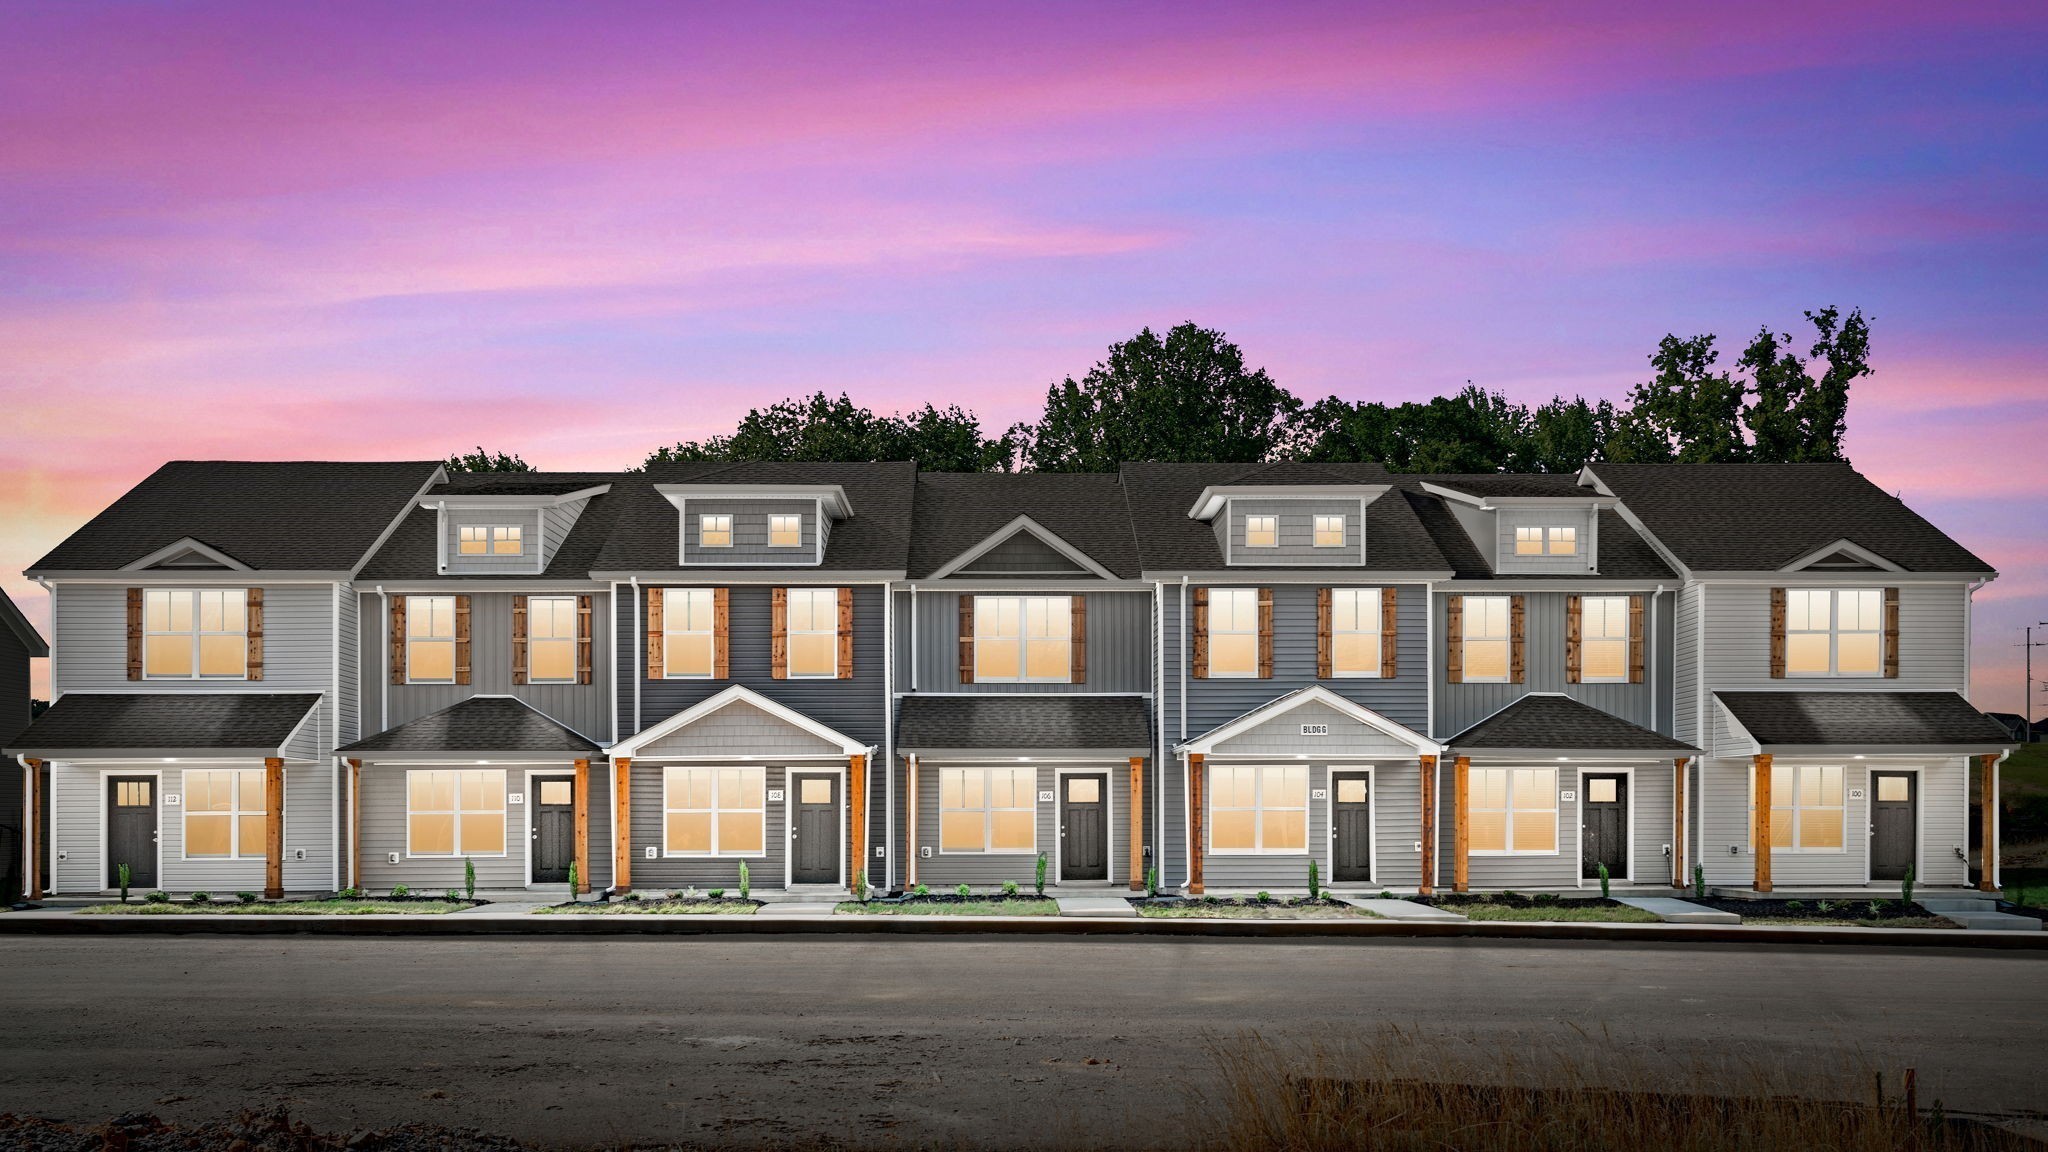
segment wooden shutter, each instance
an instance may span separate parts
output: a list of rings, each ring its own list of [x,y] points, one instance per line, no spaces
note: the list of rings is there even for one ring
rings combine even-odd
[[[391,683],[401,685],[406,683],[408,673],[406,635],[406,597],[402,595],[393,595],[389,597],[390,637],[389,678]]]
[[[578,683],[585,685],[593,684],[594,608],[592,595],[584,594],[577,597],[577,665]]]
[[[787,678],[787,587],[775,587],[771,594],[771,678],[779,680]]]
[[[1462,595],[1446,596],[1446,655],[1445,662],[1447,683],[1462,683]],[[1429,879],[1425,873],[1425,882]]]
[[[1330,679],[1333,675],[1332,640],[1332,590],[1327,587],[1317,588],[1317,670],[1316,674],[1319,679]]]
[[[713,677],[719,679],[730,679],[730,625],[729,588],[720,587],[713,589]]]
[[[516,686],[526,684],[528,679],[529,657],[529,636],[528,597],[522,594],[512,596],[512,631],[511,638],[512,660],[512,683]]]
[[[1397,652],[1398,642],[1398,586],[1390,586],[1382,589],[1382,619],[1381,678],[1392,679],[1397,676],[1398,668]]]
[[[958,642],[959,680],[962,685],[975,683],[975,597],[971,594],[961,593],[958,598]]]
[[[470,597],[466,595],[456,595],[455,601],[455,682],[459,685],[469,685],[471,681],[471,654]]]
[[[1526,678],[1526,622],[1525,597],[1521,595],[1511,596],[1510,612],[1511,638],[1511,658],[1510,681],[1517,684],[1524,683]]]
[[[1644,683],[1646,674],[1645,600],[1642,595],[1631,595],[1629,599],[1629,683]]]
[[[1781,679],[1786,677],[1786,626],[1787,622],[1786,589],[1774,586],[1770,591],[1770,625],[1769,674],[1771,678]]]
[[[1261,588],[1257,589],[1258,651],[1258,678],[1269,679],[1273,676],[1273,597],[1272,588]]]
[[[854,605],[853,590],[850,586],[837,589],[837,679],[853,679],[854,671]]]
[[[127,656],[126,678],[131,681],[140,681],[143,677],[143,588],[127,588],[126,593]]]
[[[1580,683],[1582,679],[1583,657],[1582,642],[1583,638],[1582,601],[1580,595],[1568,595],[1566,603],[1567,615],[1566,655],[1567,662],[1566,683]]]
[[[1883,640],[1884,648],[1883,665],[1885,678],[1898,678],[1900,669],[1899,649],[1900,627],[1900,588],[1889,587],[1884,590]]]
[[[1071,607],[1070,626],[1070,683],[1086,684],[1087,672],[1087,598],[1083,595],[1075,595],[1070,598]]]
[[[1192,589],[1192,605],[1191,676],[1197,679],[1206,679],[1208,675],[1209,644],[1208,623],[1209,593],[1205,586]]]
[[[664,589],[658,587],[646,588],[646,607],[645,640],[647,679],[660,680],[665,678],[665,665],[664,622],[665,604]]]
[[[246,679],[250,681],[262,681],[264,677],[264,590],[259,587],[251,587],[245,591],[245,614],[247,657],[246,668]]]

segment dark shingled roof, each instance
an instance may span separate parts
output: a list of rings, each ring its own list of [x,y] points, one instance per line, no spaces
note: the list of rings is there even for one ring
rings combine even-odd
[[[1439,487],[1481,498],[1574,497],[1593,498],[1601,495],[1591,488],[1578,485],[1576,474],[1556,473],[1482,473],[1478,474],[1412,474],[1415,480],[1433,484]]]
[[[903,571],[907,566],[916,466],[910,462],[856,463],[768,463],[685,463],[651,467],[647,473],[615,484],[607,499],[618,503],[612,534],[590,567],[605,572],[677,571],[680,521],[675,506],[653,486],[658,483],[746,484],[838,484],[846,490],[853,517],[833,524],[823,566],[800,571]]]
[[[66,749],[89,750],[163,749],[276,750],[321,699],[317,693],[214,693],[166,692],[151,694],[65,693],[9,745],[21,752]]]
[[[1769,464],[1597,464],[1591,469],[1681,562],[1698,571],[1774,571],[1824,546],[1845,538],[1911,572],[1990,573],[1992,567],[1845,463]]]
[[[1153,572],[1222,570],[1226,565],[1212,525],[1187,515],[1204,488],[1214,485],[1255,484],[1323,484],[1391,485],[1395,480],[1379,464],[1187,464],[1137,463],[1123,465],[1122,475],[1142,569]],[[1367,571],[1444,571],[1451,567],[1401,493],[1390,492],[1367,506]],[[1304,573],[1343,568],[1334,566],[1305,568]]]
[[[22,647],[30,657],[48,657],[49,651],[47,643],[6,594],[4,590],[0,590],[0,627],[5,627],[15,635]]]
[[[917,479],[913,530],[909,550],[909,576],[926,577],[1023,514],[1119,577],[1137,577],[1139,567],[1124,490],[1118,475],[1086,473],[920,473]]]
[[[162,466],[31,566],[30,571],[115,571],[188,536],[256,570],[338,571],[353,568],[440,466],[438,461],[378,462],[287,462],[173,461]]]
[[[601,751],[600,746],[515,698],[502,696],[476,696],[337,750],[342,754],[378,752],[556,752],[586,756]]]
[[[907,696],[900,703],[896,745],[900,749],[1080,749],[1131,750],[1150,748],[1150,728],[1146,700],[1133,696]]]
[[[1613,509],[1601,509],[1597,514],[1597,574],[1514,573],[1501,577],[1518,582],[1566,582],[1592,579],[1671,580],[1677,576],[1645,538]],[[1421,491],[1421,482],[1436,482],[1441,478],[1428,475],[1403,475],[1396,478],[1410,504],[1458,579],[1491,579],[1494,575],[1489,557],[1453,513],[1444,498]],[[1537,479],[1533,477],[1507,477],[1503,479]],[[1582,495],[1589,490],[1576,489]]]
[[[425,580],[447,578],[464,580],[507,581],[543,579],[586,580],[612,530],[621,504],[608,493],[591,498],[568,535],[550,559],[547,569],[541,574],[464,573],[454,577],[439,572],[438,516],[433,509],[415,507],[361,571],[359,580]],[[598,486],[642,479],[636,474],[600,473],[535,473],[527,474],[459,474],[429,490],[424,497],[490,494],[552,496]]]
[[[1692,746],[1565,696],[1546,693],[1530,693],[1447,742],[1455,752],[1463,753],[1499,749],[1551,749],[1566,750],[1667,752],[1678,756],[1699,751]]]
[[[1760,746],[1967,746],[2010,745],[2014,739],[1998,722],[1986,716],[1955,692],[1871,691],[1725,691],[1714,695]]]

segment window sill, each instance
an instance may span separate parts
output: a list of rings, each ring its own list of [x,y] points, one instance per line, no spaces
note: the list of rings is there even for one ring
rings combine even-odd
[[[1554,849],[1549,851],[1531,850],[1468,850],[1467,857],[1478,858],[1542,857],[1558,857],[1564,854],[1559,850]]]
[[[424,861],[458,861],[466,859],[507,859],[511,857],[508,852],[488,853],[471,853],[426,855],[407,852],[404,858],[407,861],[419,860]]]
[[[671,852],[664,849],[660,859],[671,860],[722,861],[766,861],[769,857],[765,850],[759,853],[750,854],[702,853]]]
[[[1036,846],[1026,849],[951,850],[941,849],[936,853],[938,857],[955,856],[973,856],[977,857],[1008,856],[1035,857],[1039,850]]]
[[[1205,856],[1236,857],[1297,857],[1306,859],[1311,855],[1306,848],[1291,849],[1220,849],[1211,847],[1205,850]]]

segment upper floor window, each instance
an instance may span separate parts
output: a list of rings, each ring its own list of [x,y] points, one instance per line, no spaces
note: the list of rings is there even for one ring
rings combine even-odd
[[[672,678],[708,678],[714,675],[714,591],[709,588],[669,588],[662,591],[663,675]]]
[[[717,856],[760,856],[765,854],[765,768],[757,766],[734,767],[671,767],[664,769],[664,852],[669,855]]]
[[[802,518],[800,514],[774,514],[769,516],[769,544],[774,547],[797,547],[801,545],[802,527]]]
[[[1516,531],[1515,554],[1519,556],[1571,556],[1577,553],[1576,527],[1570,526],[1517,526]]]
[[[1462,603],[1462,635],[1452,641],[1462,645],[1462,679],[1467,682],[1508,681],[1510,669],[1510,598],[1506,596],[1464,596]]]
[[[1785,594],[1785,663],[1788,676],[1878,676],[1883,674],[1883,640],[1884,594],[1882,588],[1833,590],[1788,589]]]
[[[700,516],[699,546],[706,548],[720,548],[731,547],[733,543],[733,517],[729,514],[706,514]]]
[[[214,770],[188,770],[183,773],[183,854],[186,859],[209,858],[263,858],[266,853],[266,817],[264,772],[256,769],[218,769]]]
[[[1630,679],[1629,654],[1631,634],[1629,597],[1589,597],[1581,598],[1581,682],[1626,682]]]
[[[245,678],[248,670],[247,593],[244,589],[151,589],[144,592],[144,672],[149,678]]]
[[[1208,591],[1208,676],[1214,678],[1258,676],[1259,658],[1258,605],[1257,590],[1250,588],[1213,588]]]
[[[1278,547],[1277,515],[1246,515],[1245,520],[1245,542],[1247,547]]]
[[[1315,515],[1314,520],[1314,532],[1313,541],[1315,547],[1341,547],[1345,545],[1346,529],[1346,518],[1342,515]]]
[[[788,588],[787,593],[787,674],[791,677],[835,677],[838,673],[838,588]]]
[[[1337,677],[1376,677],[1382,674],[1382,589],[1337,589],[1330,590],[1331,674]]]
[[[1071,682],[1073,598],[1066,596],[976,596],[974,608],[974,673],[976,682]]]
[[[1307,850],[1308,768],[1306,764],[1255,765],[1217,764],[1210,766],[1210,852],[1302,852]]]
[[[523,530],[521,525],[459,525],[458,530],[458,554],[466,556],[481,555],[506,555],[517,556],[523,554]]]
[[[1782,765],[1773,770],[1771,782],[1771,846],[1774,850],[1837,852],[1844,850],[1845,809],[1843,768],[1839,766]],[[1756,803],[1755,771],[1752,765],[1749,784],[1749,846],[1753,851]]]
[[[1556,853],[1558,832],[1558,794],[1555,769],[1468,769],[1468,824],[1469,850],[1475,853]]]
[[[455,682],[456,648],[456,598],[452,596],[409,596],[406,600],[406,676],[410,683],[451,683]]]
[[[571,596],[556,597],[532,597],[528,599],[529,639],[529,683],[574,682],[578,675],[576,652],[578,633],[577,599]]]

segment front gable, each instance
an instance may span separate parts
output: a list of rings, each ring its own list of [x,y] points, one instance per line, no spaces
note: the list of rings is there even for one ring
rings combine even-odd
[[[250,571],[249,567],[226,553],[191,537],[185,537],[123,566],[123,571],[136,571],[161,568],[215,570]]]
[[[1797,571],[1878,571],[1901,572],[1903,568],[1875,552],[1844,538],[1815,549],[1783,566],[1780,571],[1790,572]]]
[[[1109,571],[1086,554],[1028,516],[1022,514],[935,570],[934,579],[965,574],[1006,578],[1087,576],[1104,579],[1113,578]]]
[[[608,751],[614,758],[756,760],[789,757],[838,757],[868,754],[873,749],[743,685],[735,685],[612,746]]]
[[[1317,685],[1285,695],[1180,746],[1182,753],[1237,756],[1273,755],[1313,759],[1328,757],[1384,757],[1406,759],[1442,753],[1443,745],[1378,713]]]

